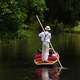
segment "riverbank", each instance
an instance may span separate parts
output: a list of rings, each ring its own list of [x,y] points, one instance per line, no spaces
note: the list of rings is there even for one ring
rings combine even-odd
[[[31,25],[30,25],[26,28],[22,27],[20,30],[15,33],[0,32],[0,60],[5,62],[14,61],[24,60],[28,61],[26,60],[30,61],[28,60],[32,61],[34,59],[32,59],[34,54],[36,51],[36,50],[40,48],[40,42],[38,36],[38,31],[36,31],[36,29],[37,25],[36,28],[34,24],[33,26]]]
[[[72,28],[66,28],[65,27],[64,32],[73,33],[80,33],[80,25],[79,25],[77,26],[76,26]]]

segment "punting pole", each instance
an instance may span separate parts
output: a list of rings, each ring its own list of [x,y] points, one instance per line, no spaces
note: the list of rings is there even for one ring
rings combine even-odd
[[[43,31],[45,32],[45,30],[37,14],[36,17]],[[59,59],[58,58],[57,56],[57,60],[60,65],[60,66],[62,70],[63,67]],[[56,52],[53,47],[50,41],[50,45],[54,53],[56,53]]]

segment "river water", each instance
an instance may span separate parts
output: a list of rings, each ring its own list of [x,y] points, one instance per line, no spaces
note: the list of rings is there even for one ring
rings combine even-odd
[[[24,40],[13,42],[15,41],[7,42],[6,41],[6,45],[4,41],[2,42],[0,42],[0,54],[1,52],[0,57],[1,55],[0,64],[0,80],[80,80],[80,34],[68,33],[64,33],[66,34],[62,34],[55,36],[53,36],[53,40],[52,42],[53,46],[55,49],[60,55],[60,59],[61,63],[64,67],[64,69],[60,70],[60,68],[53,66],[47,66],[43,67],[45,66],[40,67],[35,65],[33,61],[33,56],[32,52],[34,52],[34,49],[33,48],[37,49],[40,45],[39,46],[37,42],[37,45],[32,45],[34,46],[30,52],[30,49],[28,49],[29,44]],[[13,45],[10,44],[15,44]],[[28,46],[27,45],[25,44],[28,44]],[[15,47],[17,48],[14,48]]]

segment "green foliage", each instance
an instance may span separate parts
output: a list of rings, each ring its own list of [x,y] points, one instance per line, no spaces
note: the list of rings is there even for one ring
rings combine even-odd
[[[15,38],[16,35],[16,38],[27,37],[25,36],[26,32],[24,35],[24,33],[27,28],[27,24],[28,26],[34,22],[36,23],[35,19],[36,21],[35,15],[36,11],[35,10],[35,6],[37,6],[37,12],[40,14],[38,14],[41,18],[43,21],[43,14],[46,7],[45,0],[0,0],[0,35],[1,39],[5,38],[7,39],[11,39]]]
[[[26,15],[26,13],[22,11],[20,7],[18,6],[18,2],[14,0],[6,0],[8,1],[2,0],[4,1],[0,1],[0,31],[13,32],[17,31],[19,29],[19,25],[23,23],[25,19]]]
[[[23,25],[27,25],[25,24],[30,25],[32,23],[36,22],[35,14],[38,14],[40,18],[40,20],[42,20],[41,22],[45,20],[45,23],[43,24],[49,23],[48,21],[52,22],[55,26],[55,22],[57,19],[58,23],[57,24],[61,23],[66,24],[72,25],[71,26],[72,28],[77,21],[78,20],[80,20],[80,1],[78,0],[0,0],[0,31],[5,32],[15,32],[19,31],[19,30],[22,24]],[[61,27],[62,26],[58,27],[61,28]],[[48,7],[49,9],[46,8]]]
[[[39,12],[42,13],[43,13],[46,8],[45,0],[33,0],[33,6],[36,6]]]
[[[49,12],[50,16],[49,17],[50,21],[53,21],[58,20],[59,22],[63,22],[65,24],[69,24],[70,25],[75,24],[77,20],[80,20],[80,0],[49,0],[51,1],[47,0],[46,0],[47,4],[47,5],[49,8]]]
[[[34,21],[35,14],[38,14],[41,18],[42,20],[44,16],[43,15],[44,11],[46,7],[45,0],[27,0],[26,7],[28,17],[26,22],[30,22],[29,23]]]

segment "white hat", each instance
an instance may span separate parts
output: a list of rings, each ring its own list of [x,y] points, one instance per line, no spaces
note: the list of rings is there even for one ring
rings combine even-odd
[[[46,26],[45,29],[46,30],[51,30],[50,26]]]

